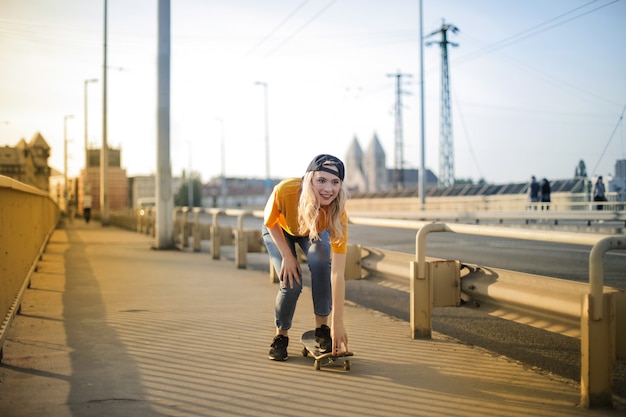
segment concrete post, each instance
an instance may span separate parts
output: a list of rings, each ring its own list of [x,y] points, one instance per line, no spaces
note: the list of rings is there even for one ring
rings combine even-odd
[[[170,45],[171,41],[170,30],[170,0],[158,0],[158,40],[157,97],[157,149],[156,198],[155,244],[157,249],[168,249],[174,247],[172,218],[170,214],[174,208],[170,154]]]

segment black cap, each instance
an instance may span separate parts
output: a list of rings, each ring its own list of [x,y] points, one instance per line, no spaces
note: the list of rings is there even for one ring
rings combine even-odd
[[[345,170],[343,162],[337,158],[331,155],[325,154],[320,154],[313,159],[307,168],[306,172],[313,171],[324,171],[338,176],[343,182],[345,174]],[[338,171],[336,171],[324,165],[331,165],[336,167]]]

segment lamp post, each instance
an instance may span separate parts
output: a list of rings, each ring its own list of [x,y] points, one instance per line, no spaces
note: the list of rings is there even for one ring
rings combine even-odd
[[[265,162],[266,168],[265,191],[265,197],[269,196],[270,192],[270,186],[271,182],[270,177],[270,167],[269,144],[269,137],[268,114],[268,84],[265,82],[257,81],[254,85],[259,85],[264,87],[264,99],[265,107],[264,105],[265,127]]]
[[[67,120],[74,118],[74,115],[65,115],[64,118],[64,202],[66,213],[68,212],[68,161],[67,146],[68,142],[67,135]]]
[[[424,44],[423,31],[423,2],[420,0],[419,5],[420,33],[420,47],[419,51],[420,71],[420,103],[421,130],[420,135],[421,139],[420,144],[421,148],[419,176],[418,181],[420,204],[420,209],[425,211],[426,195],[425,197],[426,181],[425,156],[425,121],[424,98],[424,67],[423,48]]]
[[[222,207],[226,209],[226,200],[227,190],[225,174],[225,150],[224,127],[224,122],[222,118],[216,118],[215,120],[220,122],[221,126],[221,139],[220,143],[221,153],[221,187]]]
[[[108,5],[107,0],[104,0],[103,44],[102,88],[102,144],[100,154],[100,208],[101,226],[109,226],[109,201],[108,178],[109,160],[108,137],[108,113],[107,115],[108,101],[107,95],[108,89],[107,85],[108,57]]]
[[[187,141],[188,147],[189,145],[188,179],[188,204],[189,208],[193,208],[194,206],[194,200],[193,181],[191,173],[192,169],[192,143],[191,141]]]
[[[98,82],[98,79],[85,79],[84,82],[84,141],[85,163],[85,171],[84,186],[83,188],[85,193],[90,193],[90,187],[88,171],[89,162],[88,151],[88,84]]]

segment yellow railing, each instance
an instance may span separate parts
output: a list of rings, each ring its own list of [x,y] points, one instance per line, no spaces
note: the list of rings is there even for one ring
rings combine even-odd
[[[37,261],[41,255],[50,236],[56,227],[60,218],[60,209],[47,193],[4,176],[0,176],[0,316],[2,320],[0,328],[0,356],[6,330],[10,324],[19,307],[24,290],[27,286]]]

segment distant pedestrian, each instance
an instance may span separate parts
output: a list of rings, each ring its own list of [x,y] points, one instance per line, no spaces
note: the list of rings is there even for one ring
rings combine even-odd
[[[533,175],[529,184],[528,191],[528,195],[530,203],[530,208],[536,210],[537,208],[537,204],[532,204],[539,202],[540,185],[535,176]]]
[[[91,195],[87,194],[83,196],[83,215],[86,223],[88,224],[90,220],[91,214],[92,200],[93,200]]]
[[[595,184],[594,183],[593,194],[594,201],[599,202],[603,202],[607,201],[607,199],[605,193],[605,187],[603,181],[603,177],[599,176]],[[603,210],[604,205],[602,204],[597,204],[597,207],[596,205],[597,210]]]
[[[544,207],[544,202],[545,204],[545,209],[548,210],[550,205],[551,199],[551,186],[549,181],[545,178],[543,178],[541,183],[540,194],[541,208],[543,211]]]

